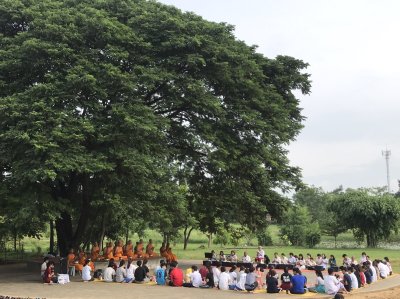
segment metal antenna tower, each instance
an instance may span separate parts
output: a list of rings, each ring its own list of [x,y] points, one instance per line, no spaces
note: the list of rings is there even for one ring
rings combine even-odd
[[[390,194],[391,191],[390,186],[390,177],[389,164],[389,160],[391,155],[391,151],[387,149],[382,151],[382,155],[385,159],[386,160],[386,164],[387,182],[387,190]]]

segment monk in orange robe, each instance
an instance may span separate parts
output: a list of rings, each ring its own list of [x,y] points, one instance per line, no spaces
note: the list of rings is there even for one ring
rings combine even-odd
[[[140,258],[144,258],[144,259],[148,257],[146,253],[144,252],[144,248],[143,239],[141,239],[140,238],[139,243],[137,246],[137,257]]]
[[[134,255],[133,250],[133,245],[131,240],[129,240],[126,245],[125,248],[125,250],[124,255],[128,257],[129,258],[133,258]]]
[[[112,259],[113,257],[113,246],[112,242],[109,242],[105,248],[104,247],[103,254],[105,259]]]
[[[160,256],[166,258],[167,258],[165,243],[163,242],[161,247],[160,248]]]
[[[97,242],[95,242],[92,247],[91,252],[91,259],[92,261],[96,261],[98,258],[100,253],[100,249]]]
[[[80,271],[84,270],[83,269],[83,265],[85,264],[86,259],[86,255],[83,249],[81,248],[79,248],[78,258],[78,262],[79,263],[75,264],[75,270]]]
[[[149,257],[155,257],[159,256],[154,252],[154,246],[152,242],[152,239],[149,239],[149,242],[146,247],[146,253],[148,256]]]
[[[67,260],[68,266],[75,266],[75,256],[74,251],[75,250],[71,249],[70,248],[69,253],[67,256]]]
[[[135,259],[139,257],[138,254],[138,250],[139,242],[136,242],[136,244],[134,248],[133,260],[134,259]]]
[[[116,244],[115,248],[114,249],[114,258],[118,260],[122,258],[123,258],[123,244],[122,240],[119,240]],[[125,257],[126,259],[126,256]]]
[[[177,262],[177,258],[175,254],[172,253],[172,248],[171,248],[169,243],[167,243],[166,248],[166,252],[167,258],[166,256],[167,262],[168,263],[170,263],[174,261],[175,262]]]

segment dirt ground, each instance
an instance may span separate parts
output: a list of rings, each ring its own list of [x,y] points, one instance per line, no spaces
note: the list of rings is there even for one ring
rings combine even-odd
[[[142,298],[157,298],[170,299],[180,298],[184,299],[189,298],[209,299],[214,298],[246,298],[250,296],[253,298],[303,298],[307,297],[316,298],[332,298],[331,296],[309,293],[304,295],[266,294],[265,291],[253,294],[230,291],[221,291],[213,289],[174,288],[151,285],[124,284],[97,282],[83,283],[78,276],[73,277],[71,283],[63,285],[47,285],[40,282],[39,274],[28,272],[24,264],[18,264],[16,265],[0,266],[0,296],[10,296],[22,298],[83,298],[87,299],[94,298],[98,299],[107,298],[129,299]],[[395,275],[388,279],[379,281],[365,288],[363,288],[345,296],[345,298],[358,299],[364,298],[395,299],[400,298],[400,275]],[[306,273],[310,281],[314,282],[313,273]],[[185,268],[186,264],[181,266]]]

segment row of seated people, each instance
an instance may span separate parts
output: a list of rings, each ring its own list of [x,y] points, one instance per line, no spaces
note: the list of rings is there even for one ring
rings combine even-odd
[[[162,243],[160,250],[160,254],[157,254],[154,250],[155,248],[151,239],[149,241],[145,248],[142,238],[134,247],[130,239],[125,246],[121,240],[117,241],[115,247],[112,242],[108,242],[106,246],[103,250],[103,255],[100,254],[100,248],[97,242],[94,243],[91,250],[90,256],[80,247],[76,256],[73,249],[70,249],[67,259],[68,265],[70,267],[75,266],[76,271],[82,271],[86,259],[90,258],[90,264],[94,266],[94,262],[100,260],[108,260],[113,259],[118,260],[122,259],[127,260],[128,258],[135,259],[144,259],[155,258],[159,256],[163,257],[168,263],[170,263],[177,260],[177,256],[173,254],[172,249],[169,243]]]
[[[235,250],[232,250],[230,254],[226,255],[223,251],[220,251],[219,255],[216,254],[214,250],[213,250],[209,253],[205,253],[205,258],[212,261],[228,262],[232,262],[235,263],[240,261],[244,263],[250,263],[254,260],[248,255],[247,251],[244,251],[243,256],[239,259],[237,255]],[[255,262],[264,263],[269,263],[270,259],[266,256],[264,251],[261,246],[259,246],[257,251],[256,256],[254,259]]]

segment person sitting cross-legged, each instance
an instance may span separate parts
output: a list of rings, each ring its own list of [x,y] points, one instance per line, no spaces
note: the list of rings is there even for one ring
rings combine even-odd
[[[293,271],[294,274],[291,279],[291,286],[290,293],[293,294],[303,294],[305,293],[307,289],[306,288],[307,280],[306,278],[301,272],[298,268],[294,268]]]

